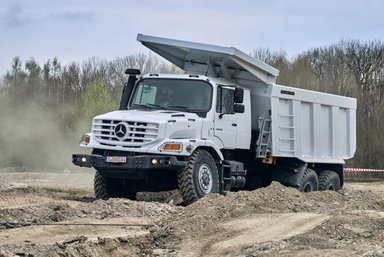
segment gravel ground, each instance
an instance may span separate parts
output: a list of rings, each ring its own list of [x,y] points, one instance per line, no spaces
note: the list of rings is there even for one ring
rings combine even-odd
[[[0,256],[384,256],[384,182],[360,183],[347,183],[343,189],[338,192],[325,192],[301,193],[295,189],[285,187],[278,183],[273,183],[268,187],[252,191],[231,192],[226,196],[212,194],[186,207],[179,206],[180,198],[177,192],[169,192],[162,194],[151,194],[141,193],[139,202],[126,199],[95,200],[87,179],[92,179],[91,174],[63,172],[58,173],[25,172],[21,174],[12,172],[2,172],[0,176]],[[71,185],[58,182],[62,180],[67,180],[71,176]]]

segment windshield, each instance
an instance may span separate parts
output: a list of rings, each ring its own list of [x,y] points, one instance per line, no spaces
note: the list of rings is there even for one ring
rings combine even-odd
[[[138,82],[134,90],[129,109],[164,109],[191,112],[209,112],[211,105],[212,87],[209,83],[200,80],[164,79],[144,79]]]

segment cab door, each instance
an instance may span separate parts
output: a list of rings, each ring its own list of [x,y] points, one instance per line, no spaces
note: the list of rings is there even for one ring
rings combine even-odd
[[[234,109],[234,98],[235,88],[231,87],[223,86],[219,86],[217,90],[217,96],[215,118],[215,136],[221,140],[225,148],[235,148],[236,144],[237,134],[237,116]]]

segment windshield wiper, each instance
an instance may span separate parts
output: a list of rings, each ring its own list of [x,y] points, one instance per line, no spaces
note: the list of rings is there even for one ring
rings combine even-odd
[[[178,108],[188,110],[190,110],[189,107],[178,105],[168,105],[165,107],[170,108]]]
[[[161,105],[155,104],[147,103],[145,104],[144,105],[144,106],[152,108],[150,107],[153,107],[162,109],[166,109],[166,107]]]
[[[182,110],[187,112],[200,113],[205,112],[207,111],[197,109],[193,109],[189,107],[185,106],[177,105],[169,105],[167,106],[166,107],[166,108],[177,109],[182,109]]]
[[[131,107],[135,108],[139,108],[152,109],[152,107],[146,105],[136,104],[132,104]]]
[[[131,107],[139,108],[154,109],[161,109],[163,110],[167,108],[161,105],[155,104],[147,103],[145,104],[132,104]]]

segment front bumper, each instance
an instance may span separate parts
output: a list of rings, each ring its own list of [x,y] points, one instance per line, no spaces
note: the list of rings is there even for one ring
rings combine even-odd
[[[113,163],[107,162],[107,156],[92,154],[72,154],[72,163],[78,166],[83,167],[92,167],[98,170],[105,170],[128,171],[134,171],[157,170],[178,170],[186,167],[187,162],[183,161],[179,161],[175,156],[157,155],[150,155],[130,156],[126,157],[126,162],[122,163]],[[153,159],[157,160],[157,164],[151,164]]]

